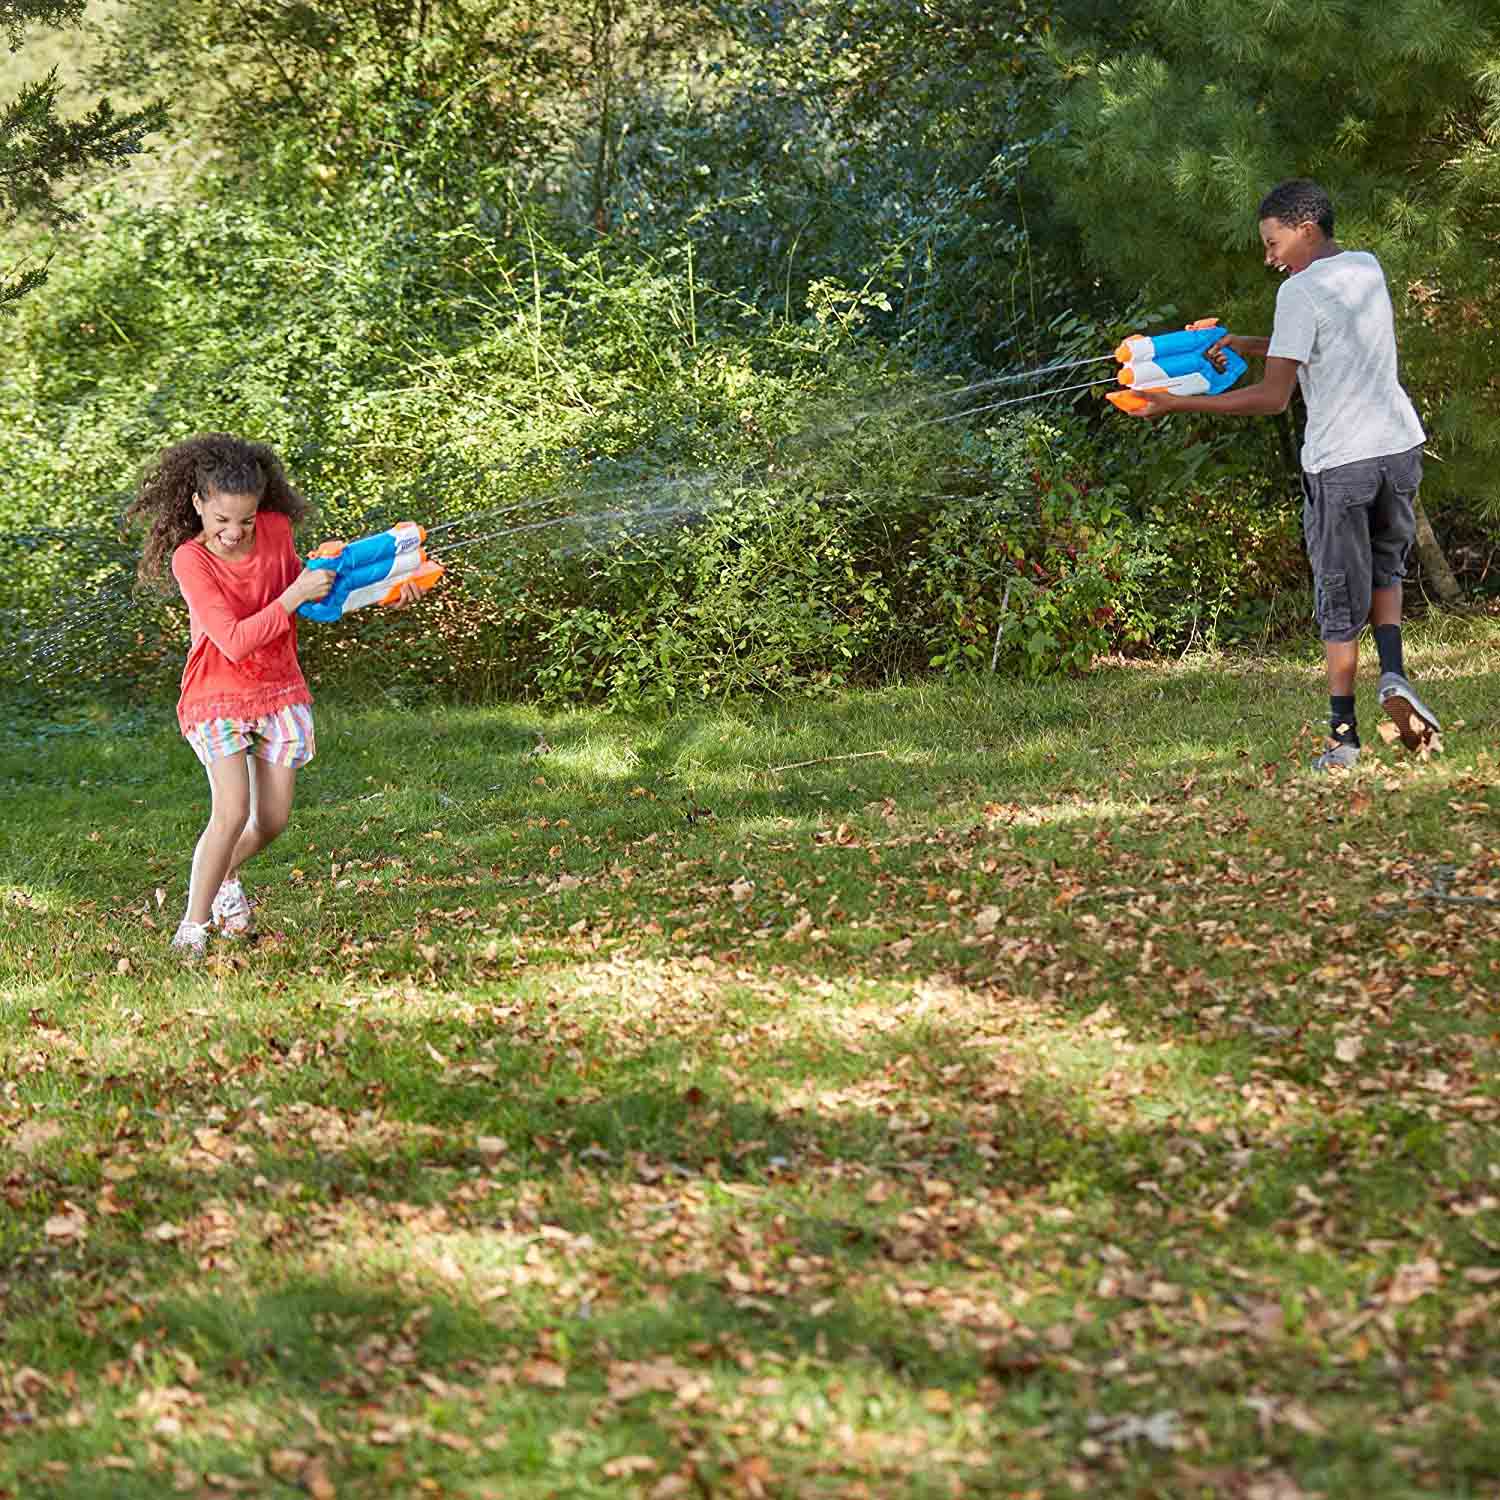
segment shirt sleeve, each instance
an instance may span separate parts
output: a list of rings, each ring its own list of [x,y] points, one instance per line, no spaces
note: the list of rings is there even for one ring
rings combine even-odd
[[[195,548],[188,546],[177,549],[172,558],[172,570],[193,618],[228,661],[238,662],[292,629],[291,617],[276,600],[246,618],[238,618],[214,576],[211,567]]]
[[[1310,360],[1316,339],[1317,319],[1312,299],[1289,278],[1278,290],[1275,313],[1267,357],[1285,358],[1305,365]]]

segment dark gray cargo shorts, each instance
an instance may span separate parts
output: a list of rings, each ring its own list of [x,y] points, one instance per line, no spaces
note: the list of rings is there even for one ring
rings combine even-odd
[[[1356,639],[1369,617],[1372,589],[1392,586],[1403,579],[1415,532],[1414,501],[1422,476],[1422,449],[1420,445],[1404,452],[1342,465],[1302,476],[1304,537],[1315,586],[1314,616],[1324,642],[1347,642]]]

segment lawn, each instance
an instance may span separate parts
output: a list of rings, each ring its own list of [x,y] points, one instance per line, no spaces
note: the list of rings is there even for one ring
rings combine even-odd
[[[248,874],[264,937],[186,970],[166,952],[206,801],[199,768],[160,713],[100,712],[0,730],[0,1496],[759,1496],[1500,1496],[1500,1088],[1500,775],[1500,619],[1446,618],[1411,631],[1409,664],[1449,724],[1443,755],[1421,762],[1381,742],[1365,686],[1365,765],[1330,779],[1307,772],[1325,701],[1312,655],[1108,665],[1077,681],[932,683],[817,701],[707,705],[665,717],[319,702],[320,757],[303,776],[291,830]]]

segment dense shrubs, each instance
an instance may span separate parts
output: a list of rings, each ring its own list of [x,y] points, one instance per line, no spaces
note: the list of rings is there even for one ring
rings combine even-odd
[[[783,268],[783,252],[725,238],[748,184],[775,184],[747,167],[712,211],[686,212],[675,239],[658,204],[609,238],[517,196],[503,159],[458,163],[456,138],[340,164],[330,181],[313,144],[294,135],[268,142],[255,179],[239,164],[204,173],[177,198],[146,205],[101,194],[89,244],[61,248],[46,293],[21,305],[0,379],[0,531],[26,564],[0,575],[0,678],[9,692],[167,692],[186,640],[180,606],[132,591],[132,551],[116,524],[139,466],[158,448],[196,429],[234,429],[275,444],[317,509],[306,542],[414,518],[429,525],[452,576],[420,610],[303,631],[304,661],[319,687],[374,685],[382,692],[594,698],[623,706],[746,691],[805,692],[922,671],[1078,671],[1099,654],[1262,637],[1266,600],[1300,587],[1291,511],[1273,489],[1280,464],[1228,431],[1183,453],[1183,434],[1118,420],[1092,397],[964,416],[977,399],[933,371],[974,366],[962,308],[985,298],[990,352],[1002,355],[1005,327],[1039,347],[1100,351],[1118,331],[1080,315],[1034,322],[1062,299],[999,210],[1021,150],[1002,155],[967,208],[944,186],[919,226],[915,174],[849,242],[851,275],[839,276],[839,205],[876,204],[870,149],[829,189],[831,206],[774,290],[727,281],[734,269]],[[928,270],[915,282],[889,257],[906,237]],[[635,157],[621,165],[621,192],[645,194],[650,174]],[[993,306],[1001,279],[1020,302],[1003,316]]]

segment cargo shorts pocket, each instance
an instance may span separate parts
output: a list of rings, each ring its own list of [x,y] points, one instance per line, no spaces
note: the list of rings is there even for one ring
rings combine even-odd
[[[1315,582],[1315,595],[1314,612],[1315,620],[1325,638],[1348,632],[1352,629],[1352,619],[1347,574],[1343,572],[1318,573]]]

